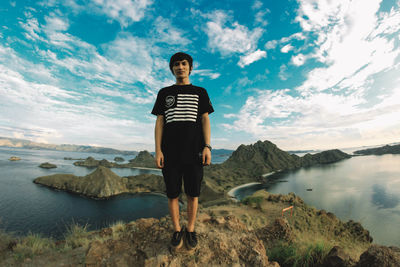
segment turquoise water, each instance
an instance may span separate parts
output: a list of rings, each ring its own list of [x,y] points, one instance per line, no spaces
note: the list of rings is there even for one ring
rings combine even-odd
[[[381,156],[365,156],[355,157],[332,164],[300,169],[296,171],[277,173],[268,177],[268,182],[263,185],[256,185],[238,190],[236,195],[239,199],[260,189],[264,189],[272,193],[286,194],[292,192],[299,196],[308,204],[317,208],[332,212],[343,221],[353,220],[358,221],[368,230],[374,239],[374,243],[400,246],[400,155],[383,155]]]

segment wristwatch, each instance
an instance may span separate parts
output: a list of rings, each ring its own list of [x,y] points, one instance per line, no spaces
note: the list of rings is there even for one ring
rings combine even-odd
[[[203,146],[209,148],[210,151],[212,151],[212,149],[211,145],[207,144],[204,145],[206,146]]]

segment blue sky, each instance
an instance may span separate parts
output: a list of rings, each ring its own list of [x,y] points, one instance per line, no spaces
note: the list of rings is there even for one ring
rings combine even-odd
[[[167,64],[171,55],[179,51],[189,52],[194,58],[194,70],[190,78],[193,84],[206,88],[216,111],[211,115],[212,145],[218,148],[235,148],[241,144],[249,144],[261,140],[270,140],[283,149],[326,149],[399,142],[400,131],[400,0],[336,0],[228,1],[86,0],[65,0],[13,1],[3,0],[0,5],[0,136],[29,139],[37,142],[94,145],[129,150],[154,149],[154,129],[155,117],[150,114],[158,90],[175,82]]]

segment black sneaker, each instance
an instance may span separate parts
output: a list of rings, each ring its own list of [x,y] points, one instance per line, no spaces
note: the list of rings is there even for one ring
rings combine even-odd
[[[195,231],[193,232],[188,232],[186,229],[185,234],[185,243],[188,250],[194,250],[198,244],[197,235]]]
[[[172,249],[176,250],[177,249],[181,248],[183,244],[183,240],[184,228],[183,226],[181,229],[181,231],[175,231],[173,234],[171,241],[171,245]]]

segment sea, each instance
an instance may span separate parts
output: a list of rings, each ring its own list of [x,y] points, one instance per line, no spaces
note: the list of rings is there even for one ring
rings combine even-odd
[[[61,239],[72,225],[86,226],[88,230],[93,230],[107,227],[117,222],[127,222],[141,218],[160,218],[168,214],[168,207],[166,195],[146,193],[136,194],[125,194],[113,197],[106,200],[95,200],[71,193],[55,190],[33,183],[34,178],[60,173],[66,173],[84,177],[96,169],[72,165],[77,160],[67,160],[63,158],[84,159],[90,156],[98,160],[105,159],[113,162],[115,157],[122,157],[127,162],[136,156],[130,155],[73,152],[46,150],[39,150],[19,148],[0,147],[0,229],[19,235],[25,235],[29,233],[37,233],[43,236]],[[155,169],[123,168],[110,168],[113,172],[122,177],[148,173],[162,175],[160,170]],[[223,162],[230,154],[218,154],[213,157],[214,164]],[[57,169],[43,169],[38,166],[45,161],[57,165]],[[16,156],[22,159],[18,161],[9,161],[10,156]]]
[[[79,176],[86,175],[96,170],[72,165],[75,160],[65,160],[64,157],[83,159],[91,156],[98,160],[105,159],[113,161],[116,156],[123,157],[127,161],[135,157],[116,154],[87,153],[0,147],[0,229],[20,235],[35,233],[59,239],[63,237],[69,227],[73,224],[86,225],[89,230],[98,229],[109,226],[118,221],[127,222],[141,218],[159,218],[168,214],[167,198],[161,194],[125,194],[105,200],[95,200],[71,193],[50,189],[32,182],[36,177],[58,173],[69,173]],[[378,156],[357,156],[334,163],[304,168],[293,171],[281,171],[268,176],[266,183],[248,186],[236,190],[235,195],[239,200],[259,190],[266,190],[271,193],[285,194],[292,192],[301,197],[307,204],[333,213],[343,221],[353,220],[361,223],[370,233],[376,244],[400,246],[400,233],[398,229],[400,224],[400,155],[387,155]],[[120,176],[130,176],[145,173],[161,174],[160,170],[129,169],[111,168],[111,170]],[[213,163],[221,163],[228,158],[229,154],[213,155]],[[56,169],[43,169],[37,166],[44,162],[49,162],[57,165]],[[8,161],[11,156],[19,156],[21,161]]]
[[[393,245],[400,247],[400,155],[387,154],[379,156],[372,155],[366,156],[357,156],[334,163],[303,168],[297,170],[276,172],[266,177],[267,181],[263,184],[254,184],[236,190],[235,195],[239,200],[259,190],[264,190],[274,194],[286,194],[293,192],[304,200],[307,204],[333,213],[344,222],[351,220],[361,223],[364,228],[368,230],[373,238],[373,243],[389,246]]]

